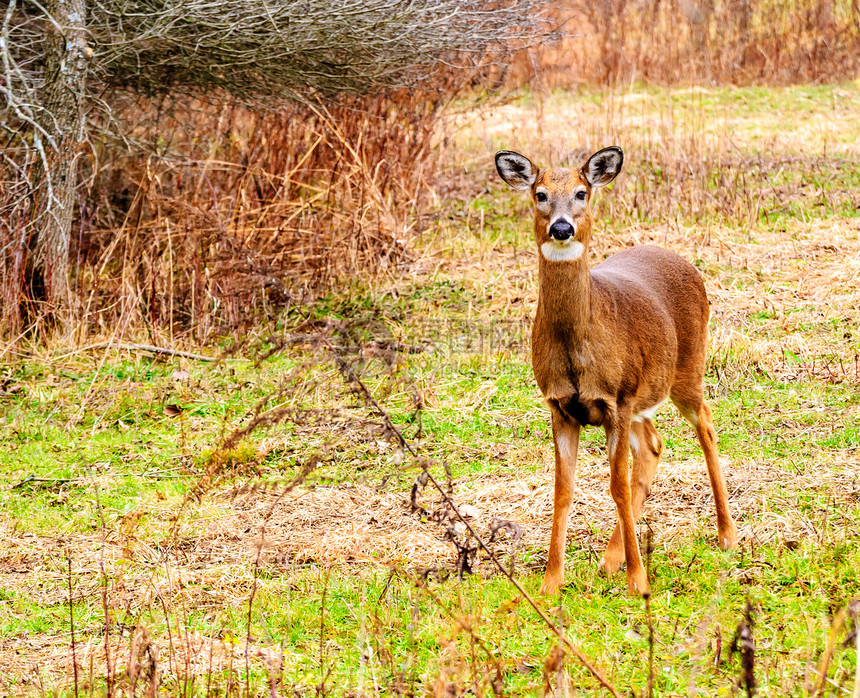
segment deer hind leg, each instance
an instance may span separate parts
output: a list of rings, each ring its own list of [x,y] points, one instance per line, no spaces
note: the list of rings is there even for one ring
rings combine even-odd
[[[720,547],[727,550],[737,546],[737,528],[728,507],[728,494],[723,474],[719,463],[716,442],[716,433],[713,425],[711,409],[702,399],[697,406],[681,403],[676,401],[676,405],[684,418],[692,424],[695,429],[698,439],[703,451],[715,502],[717,518],[718,540]]]
[[[646,573],[643,566],[636,536],[628,460],[631,423],[629,416],[606,428],[610,470],[610,491],[616,507],[624,554],[629,593],[649,594],[649,586]]]
[[[633,464],[631,477],[633,521],[638,519],[645,501],[648,497],[663,449],[663,441],[650,419],[631,422],[630,445],[633,455]],[[608,574],[616,572],[624,561],[624,548],[620,526],[617,522],[599,568]]]
[[[575,470],[581,424],[561,413],[560,409],[552,408],[553,437],[555,456],[555,486],[552,530],[546,571],[540,591],[541,594],[554,595],[558,592],[564,581],[564,559],[569,515],[575,478]]]

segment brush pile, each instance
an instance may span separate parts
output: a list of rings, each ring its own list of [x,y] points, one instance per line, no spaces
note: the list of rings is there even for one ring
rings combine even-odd
[[[0,167],[0,286],[11,336],[61,316],[83,335],[99,327],[120,325],[205,339],[214,326],[234,328],[269,310],[345,275],[372,275],[408,257],[407,235],[421,226],[415,215],[426,187],[430,139],[439,109],[462,90],[494,78],[513,53],[551,35],[538,1],[484,3],[475,0],[338,2],[334,0],[116,1],[75,3],[11,3],[0,20],[0,94],[4,99],[2,121],[8,134]]]

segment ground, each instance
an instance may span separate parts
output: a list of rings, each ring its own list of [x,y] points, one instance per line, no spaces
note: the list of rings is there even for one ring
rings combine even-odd
[[[340,695],[542,693],[600,695],[606,692],[575,656],[554,652],[558,637],[482,551],[466,557],[474,574],[457,575],[458,552],[476,545],[421,476],[423,462],[495,555],[547,615],[622,695],[732,695],[745,689],[737,635],[747,623],[756,647],[751,673],[762,696],[850,694],[855,682],[860,516],[860,173],[860,84],[822,87],[614,91],[527,95],[481,111],[453,109],[443,131],[450,189],[413,243],[413,262],[368,285],[353,284],[248,339],[192,349],[219,358],[215,363],[125,349],[9,346],[2,352],[0,446],[0,694],[144,691],[156,672],[164,694],[296,692]],[[552,509],[552,456],[549,422],[528,365],[528,332],[538,281],[526,199],[500,184],[491,165],[495,149],[518,149],[540,164],[579,164],[588,152],[612,143],[625,148],[625,173],[597,201],[594,261],[631,244],[659,244],[681,253],[701,270],[712,303],[711,344],[706,385],[741,545],[730,553],[717,549],[712,495],[693,433],[668,406],[655,419],[667,447],[639,528],[653,589],[649,603],[627,595],[623,575],[600,577],[596,567],[614,522],[602,432],[584,431],[567,551],[567,582],[558,600],[539,597]]]

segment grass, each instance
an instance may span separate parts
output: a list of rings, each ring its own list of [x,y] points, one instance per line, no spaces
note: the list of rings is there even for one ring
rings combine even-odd
[[[748,601],[751,607],[758,696],[851,695],[857,658],[850,632],[856,617],[839,618],[860,595],[860,488],[856,474],[860,443],[857,174],[843,163],[857,159],[857,120],[821,116],[857,111],[858,85],[793,88],[530,95],[453,130],[449,158],[473,172],[455,181],[455,201],[442,201],[409,266],[368,287],[356,284],[249,337],[211,364],[104,349],[67,354],[38,347],[29,355],[3,358],[0,535],[0,687],[9,694],[71,694],[70,586],[80,689],[129,694],[149,682],[154,655],[162,689],[171,695],[251,694],[345,695],[602,694],[598,684],[573,657],[552,654],[558,640],[483,553],[460,582],[438,494],[418,488],[423,514],[410,511],[410,489],[421,471],[347,382],[326,348],[303,340],[280,346],[273,339],[321,323],[386,413],[445,483],[449,466],[455,501],[474,507],[474,525],[485,539],[495,517],[518,524],[523,537],[504,536],[491,546],[534,596],[545,565],[552,497],[550,425],[528,366],[528,335],[538,285],[525,203],[493,180],[489,154],[497,147],[518,147],[544,162],[576,161],[578,150],[618,141],[626,148],[628,172],[601,200],[595,259],[632,243],[662,243],[696,262],[712,299],[711,356],[706,380],[742,546],[726,554],[714,546],[714,513],[705,470],[693,434],[668,407],[656,419],[668,447],[640,526],[643,548],[651,530],[651,607],[625,593],[624,579],[598,576],[596,566],[614,522],[601,432],[585,430],[567,554],[567,584],[560,599],[538,602],[623,695],[731,695],[743,693],[741,659],[732,647]],[[694,173],[675,188],[664,180],[684,162],[697,163]],[[317,459],[317,468],[292,492],[276,490]],[[112,689],[105,657],[105,603],[108,609]],[[241,438],[230,439],[257,416],[271,416]],[[584,127],[572,143],[570,123]]]

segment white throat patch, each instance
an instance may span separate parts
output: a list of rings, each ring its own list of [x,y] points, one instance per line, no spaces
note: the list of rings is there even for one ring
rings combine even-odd
[[[543,257],[549,261],[558,262],[572,261],[576,260],[582,255],[584,248],[581,242],[571,239],[564,241],[551,240],[544,243],[540,246],[540,250]]]

